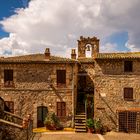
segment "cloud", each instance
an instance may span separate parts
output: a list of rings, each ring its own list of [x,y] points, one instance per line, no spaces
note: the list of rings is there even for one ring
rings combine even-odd
[[[56,55],[68,56],[68,49],[77,47],[77,40],[81,35],[86,36],[97,36],[101,41],[101,50],[108,50],[117,51],[118,49],[117,44],[113,44],[115,49],[112,50],[112,45],[109,41],[107,44],[103,44],[104,40],[109,36],[116,32],[121,32],[123,31],[128,32],[128,37],[129,39],[126,44],[132,44],[124,46],[125,47],[132,51],[134,47],[129,47],[133,44],[135,48],[139,48],[140,42],[138,38],[140,34],[139,28],[140,22],[139,14],[140,12],[140,1],[138,0],[129,1],[127,0],[105,0],[88,0],[88,2],[84,0],[37,0],[32,0],[27,8],[23,9],[17,9],[16,14],[0,22],[2,24],[5,31],[10,32],[10,36],[8,38],[4,38],[0,40],[1,51],[0,55],[7,53],[6,54],[14,55],[18,55],[30,53],[37,53],[44,52],[45,48],[48,47],[50,48],[52,53]]]

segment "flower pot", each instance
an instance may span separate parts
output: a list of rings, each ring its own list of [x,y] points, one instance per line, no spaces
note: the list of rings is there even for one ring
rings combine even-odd
[[[94,129],[92,128],[88,128],[88,133],[93,133]]]

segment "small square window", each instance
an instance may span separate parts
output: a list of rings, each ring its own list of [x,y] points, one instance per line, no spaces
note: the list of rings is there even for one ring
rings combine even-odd
[[[124,88],[124,100],[127,101],[133,101],[133,88]]]
[[[13,77],[13,70],[11,70],[7,69],[9,70],[4,70],[4,86],[7,87],[13,87],[14,86]]]
[[[14,102],[12,101],[5,101],[5,110],[9,112],[14,113]]]
[[[124,72],[132,72],[133,70],[133,62],[131,61],[124,61]]]
[[[66,116],[66,103],[64,102],[57,102],[57,116],[62,117]]]
[[[66,84],[66,70],[57,70],[57,86],[62,87],[60,86],[65,86]]]

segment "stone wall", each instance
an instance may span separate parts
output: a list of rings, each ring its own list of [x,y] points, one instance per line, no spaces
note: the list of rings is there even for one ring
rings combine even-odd
[[[96,61],[92,64],[82,64],[83,69],[87,72],[88,76],[93,83],[94,87],[94,115],[95,119],[99,119],[103,122],[102,123],[108,126],[112,129],[117,130],[118,126],[118,110],[122,109],[139,108],[140,108],[140,92],[139,94],[140,88],[140,64],[138,60],[134,60],[133,63],[133,72],[124,72],[124,60],[99,60],[97,61]],[[133,101],[125,101],[123,96],[125,87],[133,88]]]
[[[75,67],[73,67],[69,64],[12,64],[7,65],[9,64],[2,65],[1,63],[1,71],[0,75],[1,79],[1,83],[0,96],[6,101],[13,101],[14,103],[14,113],[22,117],[23,117],[28,114],[31,114],[33,118],[33,126],[36,127],[37,125],[37,107],[41,106],[45,106],[47,107],[49,112],[55,112],[56,115],[57,108],[56,104],[61,101],[66,102],[66,114],[65,121],[64,125],[68,127],[72,126],[73,109],[74,103],[72,95],[72,91],[76,92],[75,91],[74,86],[72,86],[72,82],[74,77],[72,76],[72,72],[75,72]],[[13,69],[14,71],[14,81],[15,87],[9,88],[5,88],[4,85],[4,72],[3,74],[4,69]],[[66,71],[66,86],[61,88],[57,87],[56,78],[56,70],[60,70],[61,69],[65,69]]]
[[[95,118],[101,119],[102,122],[106,125],[116,130],[118,126],[118,116],[117,111],[123,108],[127,109],[132,108],[139,108],[140,106],[140,92],[139,94],[140,86],[140,65],[139,61],[135,60],[134,59],[133,68],[133,72],[128,73],[124,72],[124,65],[123,67],[124,62],[122,60],[112,61],[108,61],[100,61],[96,63],[96,69],[95,67],[96,73],[96,75],[94,79],[95,85],[94,105]],[[123,97],[125,87],[128,87],[133,88],[133,96],[134,100],[132,101],[125,101]]]
[[[0,129],[1,135],[0,136],[0,140],[27,140],[27,133],[26,129],[19,128],[14,126],[10,125],[0,122]]]

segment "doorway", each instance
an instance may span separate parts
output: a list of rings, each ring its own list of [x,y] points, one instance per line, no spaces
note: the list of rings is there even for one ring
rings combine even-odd
[[[93,94],[87,94],[86,99],[86,109],[87,119],[92,118],[94,118],[94,100],[93,96],[94,98]]]
[[[93,101],[94,95],[94,86],[93,82],[90,78],[87,73],[83,72],[84,73],[79,73],[78,76],[78,81],[77,96],[77,112],[84,112],[92,115],[93,117],[93,114],[91,113],[88,112],[92,112],[90,111],[95,109],[93,108],[92,108],[94,104],[94,99]]]
[[[37,127],[44,127],[44,121],[47,115],[48,111],[47,107],[43,106],[39,106],[38,108],[37,106]]]

